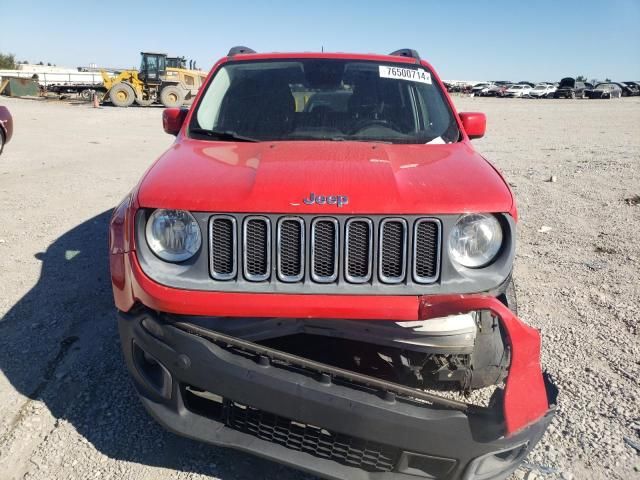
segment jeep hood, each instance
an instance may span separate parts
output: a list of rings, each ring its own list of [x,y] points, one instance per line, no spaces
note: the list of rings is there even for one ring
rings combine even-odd
[[[143,178],[138,190],[138,202],[141,207],[180,209],[211,212],[235,212],[345,214],[441,214],[477,211],[492,212],[515,212],[511,192],[500,175],[488,162],[464,142],[445,145],[408,145],[354,142],[305,141],[242,143],[236,142],[214,142],[182,138],[160,157]],[[348,204],[339,207],[335,205],[307,205],[303,201],[312,191],[315,195],[348,196]]]

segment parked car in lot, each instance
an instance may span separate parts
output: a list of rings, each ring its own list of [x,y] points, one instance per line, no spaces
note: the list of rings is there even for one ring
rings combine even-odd
[[[11,115],[7,107],[0,105],[0,154],[2,154],[5,145],[11,140],[13,133],[13,120]]]
[[[523,97],[529,94],[532,89],[531,85],[525,84],[518,84],[510,86],[508,89],[506,89],[503,95],[505,97]]]
[[[163,111],[163,129],[177,138],[116,208],[110,221],[109,252],[112,284],[124,359],[143,404],[154,418],[176,434],[246,451],[332,479],[505,479],[537,444],[553,417],[557,391],[540,366],[540,333],[517,318],[512,270],[515,253],[517,211],[511,187],[470,142],[484,135],[486,119],[483,113],[458,113],[436,72],[413,50],[400,50],[387,55],[308,53],[259,54],[238,46],[217,62],[191,109],[169,108]],[[481,386],[495,389],[490,402],[473,404],[437,393],[443,389],[467,391]],[[323,108],[304,108],[318,94]]]
[[[595,84],[589,82],[585,82],[585,88],[583,93],[582,98],[590,98],[590,95],[594,88],[595,88]]]
[[[509,86],[514,83],[507,81],[497,81],[491,82],[492,84],[491,86],[483,96],[491,96],[493,97],[500,96],[500,93],[505,91]]]
[[[481,83],[474,85],[471,90],[471,93],[475,96],[485,96],[490,89],[494,85],[490,83]]]
[[[582,81],[578,81],[574,78],[570,77],[566,77],[560,80],[559,85],[553,95],[555,99],[556,98],[586,98],[586,93],[587,85]]]
[[[495,96],[498,97],[503,97],[505,96],[505,92],[513,85],[513,83],[509,83],[509,84],[502,85],[498,88],[496,89]]]
[[[619,98],[623,97],[622,90],[617,83],[599,83],[589,94],[589,98],[594,99],[606,98],[608,99]]]
[[[636,96],[640,95],[640,82],[632,81],[624,81],[626,82],[621,82],[632,90],[632,96]]]
[[[546,83],[539,83],[532,89],[530,91],[528,95],[532,98],[548,98],[553,97],[553,93],[556,91],[556,87],[552,84]]]
[[[627,85],[626,83],[622,82],[609,82],[617,85],[621,90],[621,94],[625,97],[634,96],[638,93],[635,87],[631,85]]]

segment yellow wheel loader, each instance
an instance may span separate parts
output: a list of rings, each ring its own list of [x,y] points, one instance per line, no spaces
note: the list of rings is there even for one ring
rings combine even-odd
[[[125,70],[113,77],[103,70],[101,73],[106,91],[102,101],[110,100],[114,106],[125,107],[131,106],[134,102],[142,106],[147,106],[157,102],[161,103],[166,107],[178,107],[183,105],[185,101],[195,96],[206,78],[206,73],[193,69],[187,69],[185,57],[168,57],[164,53],[141,52],[141,65],[140,70]]]

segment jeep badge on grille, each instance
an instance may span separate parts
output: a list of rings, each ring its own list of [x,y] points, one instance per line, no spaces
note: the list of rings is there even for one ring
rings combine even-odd
[[[348,204],[348,197],[343,195],[317,195],[313,192],[311,192],[308,198],[304,198],[303,200],[305,204],[310,205],[314,204],[321,205],[327,204],[328,205],[336,205],[339,207]]]

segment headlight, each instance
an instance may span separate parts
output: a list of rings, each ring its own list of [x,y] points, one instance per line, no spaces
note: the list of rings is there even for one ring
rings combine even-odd
[[[193,216],[188,211],[158,209],[153,212],[146,224],[146,237],[148,245],[155,254],[162,259],[171,262],[179,262],[187,260],[197,253],[200,248],[202,240],[199,225]]]
[[[460,217],[449,236],[449,251],[452,258],[458,263],[466,267],[473,268],[483,267],[491,262],[500,249],[503,237],[501,227],[498,221],[493,215],[485,214],[467,214]]]

